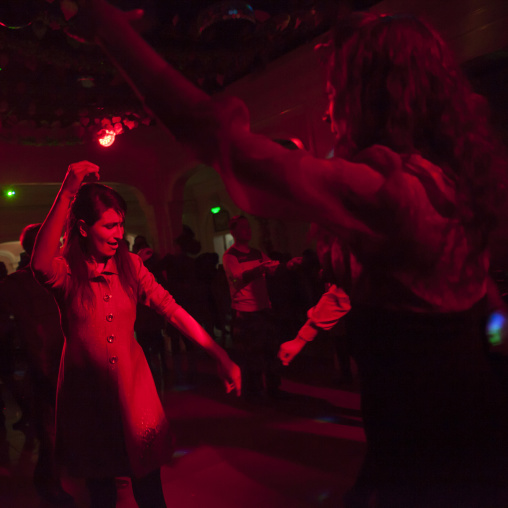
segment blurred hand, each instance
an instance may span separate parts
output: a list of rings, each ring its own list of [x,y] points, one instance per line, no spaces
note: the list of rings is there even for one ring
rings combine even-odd
[[[154,254],[152,249],[148,247],[146,248],[140,249],[137,254],[143,261],[144,262],[145,262],[150,259],[153,255]]]
[[[297,257],[295,257],[289,260],[286,265],[289,270],[293,270],[301,266],[303,261],[303,257],[301,256]]]
[[[223,380],[226,387],[227,393],[232,393],[230,392],[235,391],[237,396],[241,396],[241,372],[239,367],[233,362],[228,358],[228,360],[219,364],[219,375]]]
[[[264,273],[271,274],[273,274],[279,266],[281,262],[274,260],[269,260],[261,263],[261,265],[263,268]]]
[[[278,356],[284,366],[287,366],[301,350],[302,350],[306,343],[307,342],[298,338],[294,339],[281,344],[279,351]]]

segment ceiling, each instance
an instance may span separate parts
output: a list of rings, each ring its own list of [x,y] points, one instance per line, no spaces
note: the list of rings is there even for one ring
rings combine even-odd
[[[50,145],[82,143],[87,137],[95,135],[99,128],[115,124],[118,129],[126,130],[153,123],[144,111],[134,94],[100,50],[92,45],[82,44],[67,36],[66,32],[79,16],[79,0],[1,0],[0,6],[0,140],[17,144]],[[126,10],[142,7],[145,11],[145,19],[141,27],[142,33],[155,49],[191,80],[210,93],[216,92],[249,73],[260,71],[270,61],[329,30],[339,6],[351,9],[365,9],[378,2],[371,0],[251,0],[248,4],[242,1],[192,0],[117,0],[111,2]]]

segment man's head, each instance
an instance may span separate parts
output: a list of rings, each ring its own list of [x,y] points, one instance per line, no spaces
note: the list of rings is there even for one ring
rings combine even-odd
[[[40,222],[35,224],[31,224],[25,227],[22,232],[20,238],[20,242],[25,252],[30,256],[31,256],[36,238],[39,230],[42,224]]]
[[[232,235],[236,243],[248,243],[251,239],[252,234],[250,226],[248,220],[245,216],[239,215],[231,218],[229,222],[229,228]]]

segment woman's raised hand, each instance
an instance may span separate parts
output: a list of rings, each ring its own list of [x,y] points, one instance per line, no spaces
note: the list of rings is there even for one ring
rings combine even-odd
[[[96,165],[88,161],[79,161],[81,162],[76,162],[69,165],[65,178],[62,185],[62,192],[66,193],[73,197],[78,191],[85,178],[89,175],[94,175],[97,180],[99,179],[99,166]]]

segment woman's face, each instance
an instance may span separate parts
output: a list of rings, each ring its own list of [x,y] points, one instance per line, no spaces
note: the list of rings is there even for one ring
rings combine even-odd
[[[115,255],[121,241],[123,241],[124,231],[124,217],[112,208],[104,211],[99,220],[91,226],[83,225],[81,229],[83,235],[87,240],[88,253],[93,256],[97,262],[104,262],[109,258]]]

